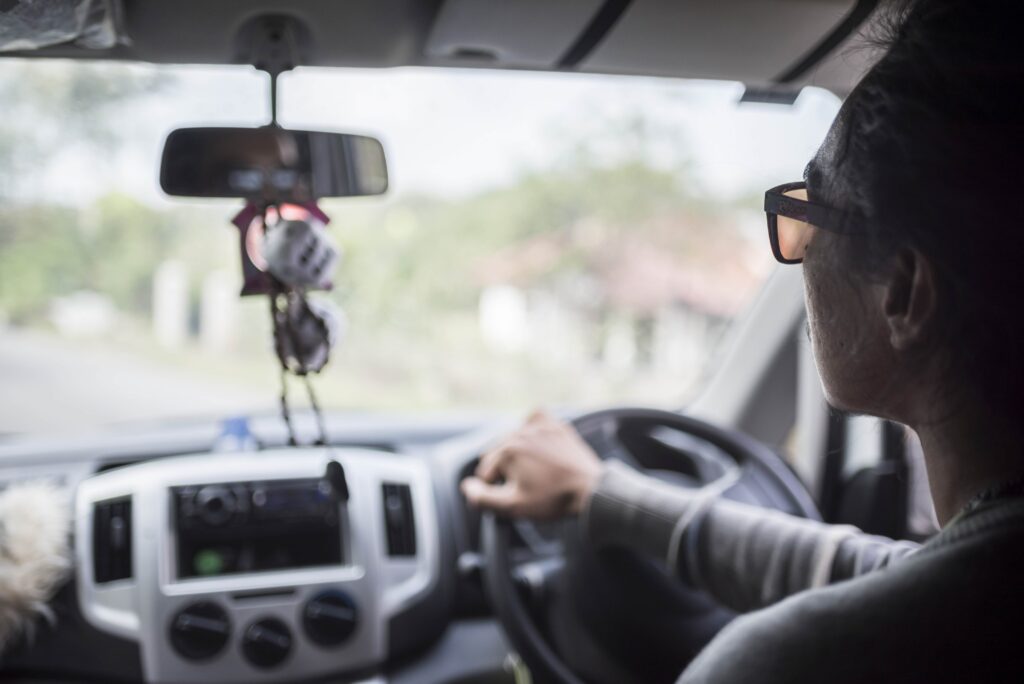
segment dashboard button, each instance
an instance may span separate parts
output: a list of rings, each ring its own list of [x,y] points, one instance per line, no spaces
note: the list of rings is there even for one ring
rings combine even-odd
[[[263,618],[249,625],[245,631],[242,642],[243,653],[248,661],[259,668],[270,668],[278,665],[286,659],[292,648],[292,634],[284,622],[276,618]]]
[[[307,635],[312,641],[322,646],[337,646],[349,639],[355,630],[358,622],[358,611],[355,603],[346,593],[339,591],[327,591],[318,594],[308,601],[303,610],[303,625]]]
[[[211,485],[202,488],[196,495],[195,502],[199,515],[204,522],[212,526],[217,526],[228,522],[238,509],[238,503],[235,493],[226,487]]]
[[[187,606],[174,615],[170,627],[170,641],[175,651],[183,657],[192,660],[201,660],[211,658],[222,650],[229,638],[231,629],[230,620],[225,610],[215,603],[209,602],[197,602]]]

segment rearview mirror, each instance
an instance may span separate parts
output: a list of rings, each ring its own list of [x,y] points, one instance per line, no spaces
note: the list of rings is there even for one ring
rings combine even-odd
[[[290,130],[269,126],[261,128],[186,128],[173,131],[166,140],[161,163],[160,182],[162,190],[172,196],[211,198],[239,198],[269,202],[306,202],[324,197],[344,197],[378,195],[384,193],[389,185],[383,147],[378,140],[364,136],[326,132]]]

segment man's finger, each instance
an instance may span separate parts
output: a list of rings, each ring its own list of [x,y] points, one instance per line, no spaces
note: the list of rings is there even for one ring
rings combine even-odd
[[[518,503],[518,495],[516,489],[511,484],[491,485],[476,477],[471,476],[463,480],[460,486],[464,495],[473,506],[495,510],[501,512],[511,512]]]
[[[551,419],[550,414],[545,409],[537,407],[533,410],[526,419],[526,424],[541,422],[545,422]]]
[[[508,444],[508,440],[506,440],[496,448],[484,454],[481,458],[475,472],[476,477],[487,483],[494,482],[502,473],[506,461],[509,455]]]

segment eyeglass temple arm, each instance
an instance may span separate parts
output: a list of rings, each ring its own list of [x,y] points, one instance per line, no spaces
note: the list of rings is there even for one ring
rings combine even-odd
[[[811,224],[817,227],[839,233],[849,234],[859,232],[861,227],[860,222],[855,216],[841,210],[783,194],[786,190],[795,189],[803,184],[793,184],[793,186],[770,190],[765,194],[764,211]]]

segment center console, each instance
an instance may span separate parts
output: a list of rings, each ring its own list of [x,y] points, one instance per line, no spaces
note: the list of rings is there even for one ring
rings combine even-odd
[[[289,450],[167,458],[121,468],[84,480],[76,495],[76,569],[81,611],[92,626],[138,642],[147,681],[265,682],[373,672],[388,656],[389,620],[423,599],[439,581],[437,522],[430,473],[422,460],[364,449]]]

